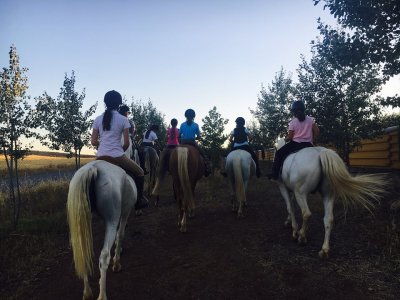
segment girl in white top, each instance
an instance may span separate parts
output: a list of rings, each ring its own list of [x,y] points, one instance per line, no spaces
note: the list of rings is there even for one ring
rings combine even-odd
[[[129,130],[130,126],[128,119],[117,112],[118,107],[122,104],[122,96],[116,91],[113,90],[106,93],[104,97],[104,101],[106,106],[106,111],[94,120],[91,141],[92,145],[98,149],[96,154],[97,158],[107,160],[106,158],[110,157],[121,167],[126,171],[133,174],[137,186],[138,194],[138,200],[135,207],[138,209],[143,208],[147,206],[147,200],[143,196],[144,172],[140,166],[126,156],[124,152],[129,146]],[[121,137],[123,134],[123,146],[121,146]]]

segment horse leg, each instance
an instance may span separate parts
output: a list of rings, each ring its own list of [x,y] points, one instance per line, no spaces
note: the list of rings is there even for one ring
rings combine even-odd
[[[130,214],[125,214],[121,219],[115,242],[115,253],[113,259],[113,266],[112,268],[113,272],[118,272],[121,270],[120,255],[120,254],[122,250],[122,244],[123,238],[124,240],[126,226],[129,215]]]
[[[109,222],[106,222],[106,231],[104,243],[103,248],[101,252],[99,261],[100,277],[99,283],[100,289],[98,300],[107,300],[106,291],[106,277],[107,271],[110,261],[111,256],[110,254],[111,248],[115,240],[117,229],[117,224],[113,224]]]
[[[89,282],[87,274],[83,279],[84,283],[83,300],[89,299],[93,299],[93,295]]]
[[[185,209],[181,211],[182,215],[181,221],[180,232],[184,233],[187,232],[187,210]]]
[[[283,184],[279,183],[279,187],[281,194],[285,201],[287,207],[288,217],[286,221],[285,222],[285,226],[288,226],[290,222],[291,223],[292,229],[292,235],[293,239],[297,239],[298,235],[298,224],[295,217],[294,211],[294,207],[293,202],[290,197],[289,191],[287,189]]]
[[[302,225],[299,231],[298,243],[301,244],[307,244],[306,233],[308,229],[308,220],[311,216],[311,212],[307,204],[307,196],[302,193],[295,191],[295,197],[301,209],[302,215]]]
[[[322,258],[328,258],[328,256],[330,248],[329,244],[331,231],[332,230],[334,217],[333,216],[333,210],[334,198],[326,195],[323,196],[324,212],[325,210],[324,221],[325,233],[324,242],[322,246],[322,248],[319,252],[319,257]]]

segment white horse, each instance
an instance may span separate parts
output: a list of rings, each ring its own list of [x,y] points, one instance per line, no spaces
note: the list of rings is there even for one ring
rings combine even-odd
[[[243,216],[243,208],[246,203],[246,192],[249,180],[252,175],[254,175],[256,166],[254,161],[251,156],[247,151],[238,149],[230,152],[226,158],[225,169],[231,184],[232,207],[232,211],[236,211],[236,204],[238,204],[237,212],[239,218]]]
[[[287,225],[291,224],[293,230],[292,235],[300,243],[306,243],[306,233],[308,226],[308,221],[311,215],[307,202],[307,197],[309,193],[317,191],[321,194],[325,211],[324,218],[325,236],[322,248],[319,252],[320,258],[327,258],[330,250],[329,241],[334,219],[333,215],[334,199],[340,199],[346,209],[351,205],[353,206],[360,205],[366,209],[371,210],[384,192],[387,182],[384,175],[380,174],[375,174],[351,176],[341,158],[333,151],[323,147],[309,147],[289,155],[285,160],[282,169],[281,181],[277,181],[281,193],[287,205],[288,217],[285,223]],[[295,219],[293,200],[289,197],[292,192],[301,210],[303,223],[301,229],[298,231],[298,224]]]
[[[125,155],[129,158],[136,162],[139,166],[140,165],[140,161],[139,156],[138,149],[133,145],[131,137],[129,135],[129,145],[127,149],[125,151]],[[123,145],[124,141],[124,139],[122,135],[121,141],[121,145]]]
[[[91,207],[95,211],[104,219],[105,227],[105,237],[103,247],[99,258],[100,278],[100,291],[98,299],[106,299],[106,275],[111,256],[110,251],[115,241],[115,254],[113,258],[113,271],[117,272],[121,270],[120,258],[121,245],[125,232],[126,224],[131,211],[137,199],[137,191],[136,186],[132,178],[121,168],[105,161],[97,160],[89,163],[84,166],[77,171],[71,180],[69,187],[67,206],[67,213],[70,232],[70,241],[72,248],[76,274],[80,278],[84,281],[83,299],[90,299],[93,297],[91,289],[89,285],[88,276],[93,274],[93,244],[91,220]]]

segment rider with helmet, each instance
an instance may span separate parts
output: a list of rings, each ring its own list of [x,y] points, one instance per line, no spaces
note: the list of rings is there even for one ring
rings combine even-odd
[[[118,111],[119,113],[127,118],[131,126],[129,129],[129,134],[131,138],[133,138],[136,130],[134,122],[128,118],[129,113],[130,115],[130,110],[128,106],[125,104],[121,105],[120,104]]]
[[[291,107],[291,111],[295,117],[289,122],[288,134],[285,138],[285,142],[288,142],[276,152],[274,161],[273,166],[272,175],[269,177],[273,180],[277,180],[279,177],[280,170],[286,157],[293,152],[298,151],[304,148],[309,147],[314,147],[313,143],[314,139],[318,136],[319,132],[319,128],[315,122],[314,118],[310,117],[305,114],[305,106],[303,101],[298,100],[293,102]]]
[[[242,149],[250,153],[256,165],[256,175],[258,178],[261,177],[261,172],[260,170],[258,158],[256,154],[253,150],[249,143],[252,139],[252,135],[246,127],[244,127],[245,123],[245,119],[243,117],[239,117],[235,120],[236,124],[236,128],[230,133],[229,140],[232,144],[232,148],[231,151]],[[220,172],[224,176],[226,176],[226,172],[224,170]]]
[[[96,158],[111,162],[123,168],[128,174],[132,174],[136,184],[138,192],[138,198],[134,208],[141,209],[148,206],[148,201],[143,195],[144,175],[143,170],[132,160],[127,157],[124,152],[129,146],[129,130],[130,126],[128,119],[117,112],[118,107],[122,104],[122,97],[117,91],[113,90],[106,93],[104,97],[104,101],[106,106],[106,111],[94,120],[91,139],[91,144],[97,148]],[[121,136],[123,136],[123,145],[121,145]]]
[[[196,147],[199,151],[204,160],[205,166],[205,177],[210,176],[211,172],[208,159],[202,149],[197,145],[196,140],[200,140],[201,136],[200,130],[198,124],[194,122],[195,115],[195,111],[192,109],[187,109],[185,112],[186,121],[181,124],[179,131],[179,133],[181,144],[188,144]]]

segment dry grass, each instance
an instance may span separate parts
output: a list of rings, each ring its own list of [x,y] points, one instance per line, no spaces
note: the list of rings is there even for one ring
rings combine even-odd
[[[65,206],[67,198],[68,186],[68,180],[42,182],[22,188],[22,200],[20,221],[17,229],[13,229],[10,208],[6,205],[4,199],[8,196],[0,193],[0,203],[4,203],[0,207],[0,254],[0,268],[3,272],[0,272],[0,293],[7,299],[18,299],[18,290],[31,283],[41,271],[48,267],[49,257],[55,257],[60,254],[61,249],[65,248],[65,241],[68,230],[66,220]],[[13,295],[7,293],[6,289],[8,285],[13,285],[18,282],[19,289],[13,291]]]
[[[57,156],[30,155],[23,159],[19,161],[19,166],[18,164],[19,171],[28,174],[46,171],[56,170],[63,169],[71,169],[75,167],[75,158],[70,158]],[[6,176],[7,172],[7,167],[6,162],[4,156],[0,156],[0,175]],[[81,159],[81,166],[95,159],[86,157]]]

